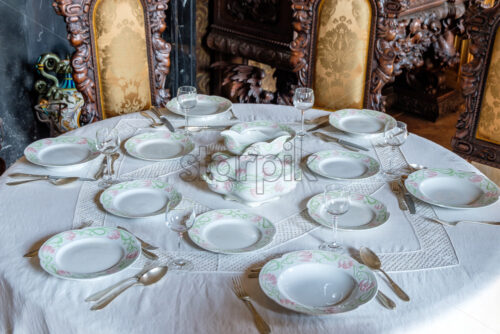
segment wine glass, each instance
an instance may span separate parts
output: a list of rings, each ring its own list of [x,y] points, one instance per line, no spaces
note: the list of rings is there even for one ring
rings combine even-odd
[[[185,117],[185,131],[188,136],[190,133],[188,130],[188,117],[189,111],[195,107],[197,103],[197,91],[195,87],[191,86],[180,86],[177,91],[177,98],[178,102],[184,113]]]
[[[384,136],[384,140],[385,144],[391,146],[391,154],[394,158],[396,147],[401,146],[405,142],[408,135],[407,125],[403,122],[397,121],[395,127],[393,123],[389,122],[385,123]],[[384,175],[386,179],[391,180],[395,179],[399,177],[399,169],[393,165],[392,159],[388,159],[388,166],[384,171]]]
[[[320,250],[325,250],[338,252],[343,250],[343,247],[337,242],[338,226],[338,216],[345,214],[349,210],[350,206],[350,195],[343,186],[336,184],[330,184],[325,187],[323,197],[324,209],[327,215],[332,219],[333,239],[331,242],[326,242],[320,245]]]
[[[196,214],[193,202],[187,199],[184,199],[175,207],[172,201],[168,202],[166,210],[166,224],[168,228],[174,232],[178,233],[178,240],[177,249],[179,252],[183,234],[189,230],[193,226],[196,216]],[[184,258],[176,257],[171,264],[175,269],[182,270],[188,270],[193,268],[192,263]]]
[[[117,151],[120,146],[120,138],[117,129],[101,128],[96,131],[96,146],[99,151],[100,152],[105,155],[107,165],[106,172],[101,180],[97,185],[101,188],[106,188],[116,182],[113,180],[112,165],[112,160],[111,155]]]
[[[294,93],[293,100],[294,107],[301,111],[301,131],[296,135],[301,137],[305,135],[304,126],[304,117],[306,110],[312,108],[314,101],[314,93],[313,89],[309,88],[305,88],[301,87],[302,88],[296,88]]]

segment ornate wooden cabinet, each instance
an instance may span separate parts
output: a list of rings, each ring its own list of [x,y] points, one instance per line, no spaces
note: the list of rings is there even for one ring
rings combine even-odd
[[[336,5],[342,0],[215,0],[213,4],[213,20],[207,39],[207,44],[216,53],[215,60],[226,60],[241,57],[243,61],[238,65],[218,62],[215,66],[222,70],[214,82],[214,88],[223,83],[237,83],[236,89],[231,89],[231,97],[242,102],[262,102],[289,103],[293,88],[297,86],[311,86],[314,81],[318,24],[321,10],[327,3]],[[365,96],[362,107],[385,110],[385,100],[381,90],[399,75],[413,70],[431,62],[438,68],[456,64],[459,60],[459,54],[455,48],[455,35],[462,32],[461,18],[465,11],[467,0],[366,0],[371,6],[371,25],[368,52],[369,60],[366,66]],[[260,89],[259,82],[263,75],[259,69],[245,65],[247,58],[276,67],[277,92],[265,92],[257,96],[254,91]],[[358,11],[359,7],[353,7],[352,12]],[[254,99],[247,98],[254,93]]]

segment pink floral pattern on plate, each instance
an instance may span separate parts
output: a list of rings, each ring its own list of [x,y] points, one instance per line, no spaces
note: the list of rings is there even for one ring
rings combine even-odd
[[[378,290],[376,278],[372,271],[368,268],[347,255],[317,250],[303,250],[285,254],[281,257],[270,261],[264,265],[260,272],[259,279],[259,283],[261,288],[267,296],[280,305],[286,308],[302,313],[317,315],[332,314],[346,312],[354,309],[370,301],[376,294]],[[334,306],[314,306],[304,305],[292,299],[281,290],[278,283],[281,274],[286,271],[292,268],[296,268],[298,273],[300,265],[309,265],[311,264],[319,264],[330,266],[336,270],[340,270],[351,276],[355,283],[354,289],[346,299]]]
[[[130,233],[116,228],[108,227],[90,227],[88,228],[73,230],[60,233],[48,239],[42,246],[39,252],[40,264],[42,268],[50,274],[60,278],[73,279],[89,279],[109,275],[122,270],[134,263],[140,255],[140,245],[137,239]],[[124,254],[119,261],[110,268],[96,272],[84,273],[73,272],[59,266],[63,265],[56,261],[57,254],[71,244],[75,242],[80,242],[90,239],[104,239],[108,243],[114,243],[123,249]]]

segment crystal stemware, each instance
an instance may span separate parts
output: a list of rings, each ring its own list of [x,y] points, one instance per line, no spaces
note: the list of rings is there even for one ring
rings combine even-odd
[[[185,117],[185,130],[187,135],[190,135],[190,132],[188,130],[188,116],[190,110],[196,107],[197,101],[197,91],[195,87],[191,86],[180,86],[177,91],[177,98],[178,102],[184,113]]]
[[[326,214],[331,218],[332,222],[333,240],[330,242],[326,242],[320,245],[321,250],[333,251],[338,252],[343,251],[343,246],[339,244],[337,240],[338,232],[338,216],[345,214],[349,210],[350,206],[350,194],[345,189],[342,185],[334,184],[326,185],[323,196],[324,209]]]
[[[113,163],[112,154],[116,152],[120,146],[120,138],[117,129],[101,128],[96,131],[96,146],[99,151],[100,152],[105,155],[107,165],[106,172],[101,180],[97,185],[101,188],[106,188],[110,186],[115,182],[113,179],[113,172],[112,165]]]
[[[313,89],[301,87],[302,88],[296,88],[294,93],[293,100],[294,107],[301,111],[301,129],[297,136],[303,137],[306,133],[304,129],[304,118],[305,112],[309,109],[313,107],[314,103],[314,93]]]
[[[196,217],[196,213],[194,203],[187,199],[183,199],[177,206],[173,206],[172,201],[168,202],[166,210],[166,224],[169,229],[178,234],[178,239],[177,250],[179,251],[184,232],[187,232],[193,225]],[[176,257],[171,263],[171,265],[174,269],[183,270],[189,270],[193,267],[191,262],[180,257]]]
[[[396,147],[401,146],[405,142],[408,135],[407,125],[403,122],[397,121],[395,126],[389,122],[386,123],[384,131],[384,140],[385,144],[391,147],[391,156],[394,157],[396,149]],[[384,171],[384,177],[388,180],[393,180],[399,177],[400,173],[399,169],[395,166],[393,166],[393,159],[388,159],[388,165]]]

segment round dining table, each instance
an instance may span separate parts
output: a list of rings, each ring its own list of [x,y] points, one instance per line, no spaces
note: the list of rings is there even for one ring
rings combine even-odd
[[[9,175],[15,172],[93,177],[101,165],[102,155],[78,168],[55,171],[32,164],[22,157],[0,177],[0,333],[13,333],[258,333],[249,309],[232,291],[232,278],[239,277],[258,312],[275,333],[500,333],[500,327],[500,226],[465,223],[450,227],[439,224],[431,219],[453,220],[500,221],[500,202],[481,208],[457,210],[433,206],[415,198],[416,214],[400,209],[397,196],[380,174],[362,180],[342,181],[351,192],[372,196],[386,205],[391,217],[377,228],[355,231],[339,231],[338,240],[355,259],[361,246],[368,247],[381,257],[382,266],[410,298],[410,302],[399,299],[383,276],[376,272],[379,289],[396,303],[396,309],[385,308],[376,298],[350,312],[318,316],[296,313],[277,304],[263,293],[257,278],[248,278],[249,270],[290,251],[317,249],[322,242],[330,240],[333,231],[316,223],[307,213],[306,204],[311,197],[322,192],[325,186],[336,181],[317,176],[305,167],[295,190],[277,200],[253,207],[224,199],[221,195],[211,191],[201,177],[206,171],[206,157],[225,149],[218,129],[202,129],[191,134],[196,146],[190,160],[148,161],[135,158],[126,153],[123,144],[129,138],[141,132],[169,130],[149,127],[151,122],[136,112],[96,122],[65,134],[93,138],[100,127],[117,128],[122,142],[120,155],[114,166],[117,180],[160,179],[172,184],[183,197],[193,200],[200,211],[228,208],[237,208],[263,216],[275,224],[277,231],[273,241],[262,249],[246,254],[229,255],[213,253],[198,247],[185,235],[178,252],[176,234],[166,226],[164,214],[146,218],[122,218],[106,212],[98,201],[101,190],[95,181],[77,181],[60,187],[44,180],[8,187]],[[38,257],[24,258],[23,254],[38,247],[46,240],[57,233],[84,226],[123,226],[138,237],[157,247],[158,263],[168,263],[174,255],[180,254],[194,263],[191,271],[177,271],[171,268],[158,283],[148,286],[133,286],[102,310],[92,311],[86,297],[127,277],[135,275],[152,262],[142,256],[130,267],[115,274],[95,279],[69,280],[52,276],[42,269]],[[404,144],[395,151],[382,145],[373,137],[352,136],[328,126],[318,131],[351,141],[368,148],[366,154],[380,162],[382,169],[390,163],[404,169],[408,164],[480,172],[460,157],[439,145],[411,133]],[[269,120],[299,129],[300,112],[292,107],[271,105],[233,104],[233,111],[237,119],[225,114],[209,119],[191,119],[190,125],[227,125],[244,121]],[[302,141],[295,140],[294,156],[299,162],[314,152],[329,149],[345,149],[336,143],[323,141],[309,132]],[[181,116],[167,113],[167,118],[178,128],[185,124]],[[329,112],[313,109],[306,112],[306,119],[314,119]]]

